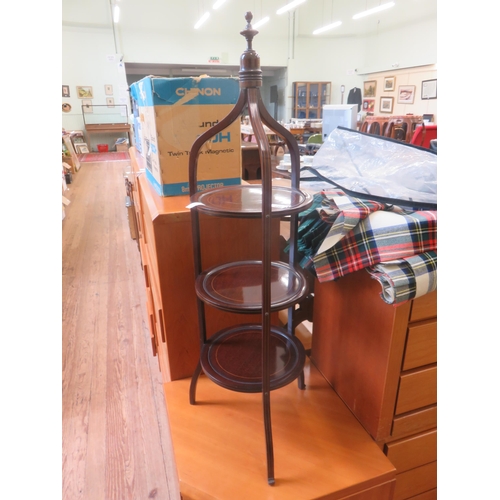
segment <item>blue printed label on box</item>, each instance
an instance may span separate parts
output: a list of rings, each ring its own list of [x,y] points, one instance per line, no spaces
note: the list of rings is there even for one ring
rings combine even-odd
[[[239,96],[239,85],[237,80],[232,78],[165,78],[147,77],[131,85],[131,94],[136,103],[139,114],[142,156],[146,159],[147,177],[160,195],[169,197],[188,193],[188,170],[189,152],[194,141],[198,136],[217,123],[231,111]],[[238,120],[214,136],[202,147],[198,161],[198,186],[209,186],[215,183],[224,185],[239,184],[241,180],[241,132]]]

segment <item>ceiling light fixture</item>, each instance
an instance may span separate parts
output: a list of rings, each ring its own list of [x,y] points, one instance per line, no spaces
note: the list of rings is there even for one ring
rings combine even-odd
[[[227,1],[225,0],[217,0],[213,6],[214,11],[215,10],[217,9],[221,6]]]
[[[351,19],[357,19],[379,12],[385,10],[394,6],[396,2],[387,2],[389,3],[382,4],[378,6],[373,8],[354,15]]]
[[[197,29],[209,18],[210,14],[211,13],[207,12],[203,14],[203,15],[196,24],[195,23],[194,29]]]
[[[113,11],[113,21],[114,23],[118,23],[119,21],[120,11],[120,7],[117,5],[115,5]]]
[[[276,13],[279,15],[284,13],[288,11],[305,2],[307,0],[294,0],[279,9],[278,9]]]
[[[323,27],[319,28],[314,31],[313,30],[313,35],[319,34],[321,33],[337,27],[341,25],[342,23],[341,21],[337,21],[335,22],[330,24]]]
[[[266,16],[256,23],[251,26],[256,29],[257,28],[268,22],[270,19],[270,17],[268,16]]]

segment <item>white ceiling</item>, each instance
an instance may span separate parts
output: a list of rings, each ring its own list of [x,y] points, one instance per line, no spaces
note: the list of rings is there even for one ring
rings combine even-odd
[[[216,0],[62,0],[62,24],[101,27],[111,25],[111,3],[116,2],[121,8],[120,25],[118,29],[136,29],[149,31],[167,30],[174,32],[195,32],[194,25],[205,10],[211,13],[209,20],[197,31],[197,35],[219,37],[238,32],[245,28],[245,12],[252,11],[255,22],[266,15],[272,19],[258,30],[263,33],[272,31],[273,36],[289,36],[289,14],[276,15],[276,11],[291,0],[226,0],[225,4],[216,11],[212,7]],[[395,6],[383,12],[358,20],[352,20],[352,15],[384,3],[389,0],[308,0],[294,10],[297,23],[296,36],[311,36],[315,29],[338,20],[343,21],[341,26],[316,37],[364,36],[402,26],[421,19],[437,18],[437,0],[395,0]]]

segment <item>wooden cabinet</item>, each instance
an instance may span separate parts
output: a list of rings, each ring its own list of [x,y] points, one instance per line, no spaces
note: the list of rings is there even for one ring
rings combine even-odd
[[[150,330],[153,354],[157,356],[164,382],[192,376],[199,359],[199,336],[196,300],[190,210],[186,208],[189,203],[189,196],[161,197],[156,193],[144,175],[145,161],[133,148],[129,149],[134,175],[132,181],[132,194],[136,218],[146,294],[148,315],[146,324]],[[207,217],[201,236],[204,250],[203,259],[206,266],[214,266],[238,258],[251,260],[260,258],[262,242],[260,221]],[[248,316],[211,309],[206,311],[208,336],[221,329],[248,321]],[[272,243],[273,258],[279,258],[279,219],[273,222],[276,235]],[[277,312],[274,317],[277,322]]]
[[[322,107],[326,104],[330,104],[331,90],[331,82],[294,82],[293,87],[293,110],[292,117],[302,119],[322,119]]]
[[[311,359],[328,381],[395,466],[397,470],[395,500],[401,500],[420,495],[427,499],[436,498],[437,374],[437,322],[436,291],[397,307],[384,303],[380,297],[380,285],[363,269],[335,281],[315,284],[315,296]]]

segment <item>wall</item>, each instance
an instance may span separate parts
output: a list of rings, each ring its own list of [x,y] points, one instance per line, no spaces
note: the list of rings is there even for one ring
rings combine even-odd
[[[416,97],[413,105],[397,105],[395,98],[394,112],[400,114],[412,113],[417,115],[431,113],[437,116],[437,100],[421,101],[420,96],[421,81],[437,78],[437,69],[435,65],[437,58],[437,23],[434,19],[421,21],[408,26],[365,38],[351,37],[299,37],[295,44],[294,58],[288,61],[288,83],[287,88],[288,96],[293,96],[293,81],[331,81],[332,87],[331,104],[341,104],[341,85],[345,85],[344,103],[346,103],[349,90],[354,87],[363,88],[363,81],[374,80],[378,81],[375,114],[379,113],[380,96],[392,96],[396,93],[380,93],[384,76],[396,76],[396,92],[399,85],[416,85]],[[292,102],[291,97],[287,105],[287,116],[291,116]],[[394,63],[399,63],[398,69],[391,69]],[[426,33],[424,38],[421,33]]]
[[[63,97],[62,102],[71,104],[71,112],[62,114],[62,127],[68,130],[84,130],[84,123],[81,106],[82,100],[77,97],[76,86],[91,86],[93,93],[92,105],[106,105],[106,97],[114,97],[115,104],[129,104],[128,89],[124,67],[115,55],[115,47],[112,29],[96,28],[64,27],[63,32],[62,57],[62,84],[70,86],[70,98]],[[105,95],[105,85],[111,85],[113,89],[113,96]],[[102,142],[112,142],[113,137],[102,136]],[[92,142],[95,150],[97,140]]]
[[[437,123],[437,99],[428,99],[422,100],[421,95],[422,81],[427,80],[437,79],[437,69],[435,65],[388,71],[363,75],[364,81],[376,81],[376,87],[375,106],[374,115],[385,115],[380,110],[381,97],[389,97],[393,98],[393,108],[392,115],[399,115],[412,114],[416,115],[433,114],[433,121]],[[402,85],[409,85],[415,87],[415,95],[413,104],[404,104],[398,103],[398,88]],[[395,77],[395,87],[394,91],[384,91],[384,79],[387,77]]]

